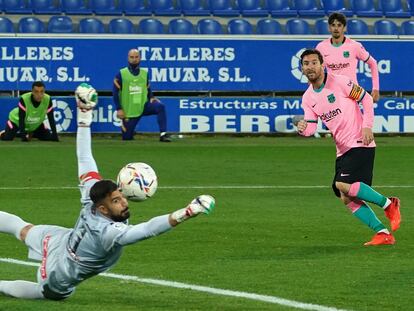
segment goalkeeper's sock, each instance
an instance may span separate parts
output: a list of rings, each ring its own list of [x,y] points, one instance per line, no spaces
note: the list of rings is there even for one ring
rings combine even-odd
[[[377,217],[370,207],[364,203],[360,207],[353,212],[353,216],[354,215],[370,228],[377,232],[377,233],[382,232],[389,234],[389,232],[379,219]]]
[[[92,172],[98,172],[97,166],[92,154],[91,143],[91,131],[90,127],[78,127],[77,131],[76,142],[76,147],[78,162],[78,176],[80,177],[87,173]]]
[[[87,109],[89,110],[83,109],[82,109],[78,107],[77,110],[77,121],[78,127],[89,127],[92,122],[93,114],[93,109]]]
[[[390,199],[379,193],[372,188],[366,184],[362,182],[356,182],[352,184],[351,185],[348,194],[349,196],[358,198],[358,199],[373,203],[383,208],[384,209],[391,203]]]
[[[0,232],[14,235],[16,238],[20,240],[20,233],[23,228],[31,224],[24,221],[19,217],[15,215],[0,211]]]
[[[42,285],[38,284],[38,283],[20,280],[14,281],[0,281],[0,293],[17,298],[32,299],[43,299],[45,298],[42,292]]]

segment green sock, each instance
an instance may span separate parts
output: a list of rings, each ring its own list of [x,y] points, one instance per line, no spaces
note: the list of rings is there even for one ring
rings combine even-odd
[[[365,201],[373,203],[381,207],[385,205],[387,201],[387,197],[386,197],[381,194],[377,192],[372,188],[366,184],[362,182],[360,182],[360,186],[359,190],[357,194],[357,198]]]
[[[362,205],[359,209],[354,212],[353,214],[365,224],[376,232],[378,232],[386,228],[382,223],[377,217],[370,207],[366,205]]]

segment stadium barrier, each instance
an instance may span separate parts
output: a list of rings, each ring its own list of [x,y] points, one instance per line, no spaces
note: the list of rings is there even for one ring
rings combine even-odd
[[[300,69],[299,57],[303,48],[312,47],[327,36],[297,36],[293,38],[288,36],[217,36],[125,35],[121,36],[103,35],[95,36],[61,35],[57,36],[44,34],[38,36],[32,35],[1,35],[2,45],[0,49],[0,90],[29,90],[33,81],[40,80],[45,81],[48,90],[61,91],[74,90],[80,82],[89,82],[99,91],[111,91],[114,74],[126,65],[128,49],[137,48],[141,50],[143,68],[148,68],[153,89],[159,91],[229,91],[244,92],[248,91],[293,92],[306,90],[307,82]],[[379,68],[381,91],[412,91],[414,83],[414,63],[411,58],[414,53],[413,36],[368,36],[356,37],[377,60]],[[371,74],[368,66],[361,61],[358,65],[358,81],[367,91],[371,89]]]
[[[302,113],[301,105],[301,99],[297,97],[276,98],[240,97],[236,98],[208,97],[159,97],[166,106],[168,115],[168,128],[169,132],[194,133],[289,133],[296,131],[291,118]],[[375,112],[374,133],[414,133],[414,99],[404,98],[389,98],[383,97],[375,106]],[[92,131],[106,133],[115,132],[119,133],[120,120],[116,116],[116,111],[111,97],[101,96],[97,107],[94,112],[94,122],[92,126]],[[56,124],[59,132],[76,132],[76,106],[74,96],[70,97],[53,97]],[[10,110],[17,106],[18,98],[0,98],[0,127],[4,126]],[[158,132],[155,116],[144,117],[140,122],[137,131],[142,132]]]

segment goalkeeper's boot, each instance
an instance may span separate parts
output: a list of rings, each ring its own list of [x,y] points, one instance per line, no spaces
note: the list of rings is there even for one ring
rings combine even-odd
[[[375,235],[374,236],[371,241],[365,243],[364,245],[366,246],[385,245],[391,245],[395,244],[395,238],[389,233],[380,232]]]
[[[215,205],[215,200],[212,196],[208,195],[200,195],[190,202],[190,204],[185,208],[179,210],[173,213],[172,216],[176,221],[180,223],[189,218],[194,217],[202,213],[208,214],[214,209]]]
[[[401,219],[400,208],[400,201],[398,198],[394,197],[390,197],[391,203],[385,210],[385,214],[388,219],[389,219],[391,226],[392,231],[396,231],[400,226]]]

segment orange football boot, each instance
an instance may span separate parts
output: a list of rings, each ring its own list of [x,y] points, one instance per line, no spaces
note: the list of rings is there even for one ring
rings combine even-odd
[[[400,202],[399,198],[394,197],[390,197],[391,203],[385,210],[385,214],[388,219],[389,219],[391,226],[392,231],[396,231],[400,226],[401,221],[400,206]]]
[[[375,234],[371,241],[367,242],[364,244],[365,246],[378,245],[391,245],[395,244],[395,238],[391,235],[393,234],[389,234],[382,232]]]

